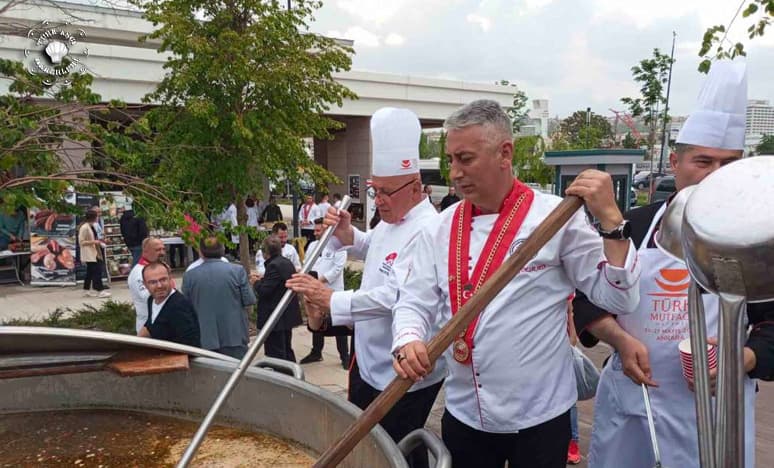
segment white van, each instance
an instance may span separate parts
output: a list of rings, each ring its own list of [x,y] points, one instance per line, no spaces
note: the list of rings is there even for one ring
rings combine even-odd
[[[448,187],[440,172],[440,159],[436,157],[437,158],[426,159],[422,159],[419,161],[420,173],[423,186],[430,185],[432,189],[432,201],[435,205],[439,205],[443,197],[445,197],[448,193]]]

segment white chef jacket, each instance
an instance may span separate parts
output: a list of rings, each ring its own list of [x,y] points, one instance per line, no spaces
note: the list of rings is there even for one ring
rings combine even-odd
[[[333,250],[329,242],[313,266],[313,271],[318,272],[318,279],[326,281],[328,286],[335,291],[342,291],[344,288],[343,274],[347,259],[347,252],[344,250]],[[314,241],[307,247],[307,252],[313,251],[318,241]]]
[[[325,202],[317,205],[317,217],[321,217],[324,218],[328,211],[328,210],[331,206],[331,204],[327,202]]]
[[[150,295],[149,291],[145,288],[143,281],[142,274],[145,265],[138,264],[132,268],[128,277],[127,282],[136,314],[136,331],[139,335],[140,330],[143,328],[148,317],[148,311],[147,300]]]
[[[355,340],[355,351],[362,379],[376,389],[383,390],[396,376],[392,363],[391,344],[392,308],[397,299],[398,283],[406,276],[406,271],[397,269],[398,260],[412,251],[409,246],[423,227],[436,225],[439,221],[438,214],[433,206],[425,199],[410,210],[402,220],[394,224],[382,222],[366,234],[354,228],[354,245],[346,247],[352,257],[366,258],[360,290],[334,292],[331,299],[331,317],[333,326],[354,326]],[[446,366],[442,357],[436,364],[434,370],[420,382],[414,385],[410,391],[428,387],[441,381],[446,376]],[[340,249],[341,243],[334,237],[329,241],[332,248]],[[435,332],[440,329],[433,323],[430,329]]]
[[[304,212],[307,208],[306,203],[299,208],[298,216],[300,229],[307,229],[311,230],[314,229],[314,220],[318,217],[317,213],[318,205],[312,204],[309,210],[308,215],[305,222]]]
[[[639,299],[638,282],[640,273],[635,247],[630,245],[624,268],[613,267],[605,262],[602,239],[588,222],[583,210],[579,210],[570,220],[482,312],[474,337],[471,365],[463,365],[454,360],[449,349],[447,361],[450,375],[446,382],[446,408],[454,417],[473,428],[492,433],[511,433],[540,424],[566,412],[577,400],[571,348],[566,336],[567,298],[577,288],[602,307],[625,312],[635,310]],[[433,334],[430,326],[441,314],[443,324],[451,317],[448,271],[448,247],[450,243],[450,228],[456,210],[455,206],[439,214],[439,221],[421,231],[413,248],[417,253],[410,258],[409,275],[401,285],[394,313],[392,351],[416,340],[428,341]],[[558,197],[534,191],[534,199],[525,219],[509,249],[506,259],[562,200]],[[474,270],[484,245],[498,214],[473,216],[470,244],[470,271]]]
[[[298,272],[301,268],[301,263],[297,251],[291,244],[287,243],[282,247],[282,256],[291,261],[295,267]],[[261,249],[258,249],[255,258],[256,266],[256,270],[259,275],[264,275],[265,273],[264,258]]]
[[[247,226],[258,227],[259,224],[258,219],[261,212],[258,205],[255,205],[251,207],[246,207],[247,221]]]
[[[217,220],[218,230],[224,233],[225,229],[225,222],[229,222],[232,228],[238,227],[237,209],[233,203],[232,203],[218,216]],[[232,234],[231,239],[232,243],[239,244],[239,234]]]

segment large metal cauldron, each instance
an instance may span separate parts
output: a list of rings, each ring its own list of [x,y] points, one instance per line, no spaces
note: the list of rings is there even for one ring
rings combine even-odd
[[[98,352],[142,348],[152,348],[186,352],[191,355],[190,370],[178,372],[132,377],[121,377],[110,372],[94,372],[15,378],[0,380],[0,414],[48,410],[101,409],[141,411],[196,421],[201,420],[237,364],[236,360],[213,353],[172,343],[129,336],[77,330],[13,327],[0,327],[0,358],[11,356],[54,356],[58,353],[77,351]],[[361,412],[358,408],[332,393],[288,375],[259,368],[250,368],[219,413],[216,423],[265,432],[295,441],[317,453],[324,452]],[[408,467],[401,450],[381,427],[376,427],[342,463],[342,467]],[[448,453],[438,439],[428,433],[416,432],[400,445],[409,450],[421,443],[428,444],[437,458],[448,458]]]

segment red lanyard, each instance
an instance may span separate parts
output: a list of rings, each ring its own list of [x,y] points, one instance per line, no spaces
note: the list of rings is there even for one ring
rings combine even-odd
[[[490,233],[480,255],[487,255],[486,259],[478,261],[471,280],[468,274],[470,257],[470,235],[474,208],[468,200],[460,203],[455,211],[450,239],[448,270],[451,307],[452,314],[456,314],[463,305],[479,290],[482,285],[503,262],[510,246],[521,226],[528,212],[534,197],[534,192],[516,179],[511,191],[503,202],[493,229]],[[453,357],[460,363],[467,364],[471,362],[471,351],[473,347],[473,337],[480,317],[480,313],[455,340],[453,347]]]

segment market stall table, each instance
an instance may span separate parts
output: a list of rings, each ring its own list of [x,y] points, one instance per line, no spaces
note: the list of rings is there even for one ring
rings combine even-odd
[[[23,256],[29,256],[31,252],[15,252],[8,250],[0,251],[0,260],[11,259],[11,265],[0,265],[0,272],[13,270],[17,282],[23,286],[24,286],[20,273],[20,258]],[[0,283],[7,283],[12,281],[10,281],[0,278]]]

